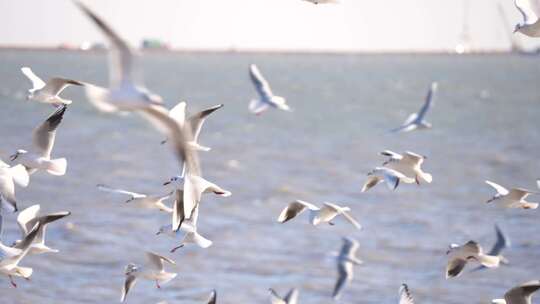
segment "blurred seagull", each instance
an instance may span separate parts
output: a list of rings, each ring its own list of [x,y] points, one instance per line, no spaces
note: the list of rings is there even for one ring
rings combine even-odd
[[[56,135],[56,131],[61,122],[67,107],[64,105],[55,110],[43,123],[34,129],[32,135],[33,149],[29,151],[19,149],[11,157],[11,162],[16,161],[26,167],[29,174],[32,174],[38,170],[44,170],[53,175],[64,175],[66,172],[67,162],[65,158],[51,159],[51,154],[54,144]]]
[[[516,24],[515,28],[514,33],[519,32],[527,36],[532,37],[540,37],[540,21],[538,16],[534,9],[533,5],[530,0],[515,0],[514,3],[516,7],[523,16],[523,22]]]
[[[165,284],[176,277],[178,273],[169,273],[164,270],[164,261],[174,265],[176,264],[174,261],[167,258],[151,252],[146,252],[147,263],[142,267],[136,265],[131,263],[126,266],[125,273],[125,280],[122,291],[121,302],[124,302],[129,291],[133,286],[138,278],[142,278],[147,280],[156,281],[156,288],[161,288],[159,284]]]
[[[398,186],[401,181],[408,183],[414,183],[416,179],[407,177],[402,173],[390,168],[382,167],[377,167],[367,174],[368,178],[364,184],[361,191],[364,192],[382,182],[386,182],[387,185],[390,190],[395,190]]]
[[[214,112],[224,106],[223,104],[219,104],[208,108],[193,115],[188,118],[187,123],[191,125],[192,139],[187,142],[191,147],[200,151],[209,151],[212,149],[198,144],[198,139],[203,125],[207,117]],[[186,102],[180,102],[174,107],[169,111],[169,116],[172,118],[182,127],[184,126],[186,114],[185,115]],[[162,140],[162,144],[166,143],[168,139]]]
[[[80,1],[74,0],[75,5],[98,27],[111,43],[110,60],[109,68],[110,72],[110,88],[106,89],[89,84],[84,85],[89,101],[99,110],[103,112],[126,112],[135,111],[148,121],[159,131],[172,141],[173,145],[173,151],[181,164],[186,161],[186,157],[196,157],[196,155],[186,153],[186,139],[191,138],[191,134],[189,128],[181,128],[176,121],[169,116],[169,111],[162,106],[162,99],[159,95],[152,93],[143,86],[135,83],[134,76],[134,60],[135,55],[126,42],[103,20],[96,15],[96,14]],[[196,160],[191,160],[192,163],[196,163]]]
[[[522,284],[515,287],[511,289],[504,295],[504,299],[496,299],[492,300],[492,304],[532,304],[532,296],[536,291],[540,289],[540,280],[534,280]]]
[[[1,249],[2,256],[0,260],[0,273],[7,275],[9,277],[11,285],[16,288],[17,286],[13,280],[13,276],[19,276],[24,278],[28,280],[32,274],[33,270],[32,268],[17,266],[20,262],[29,252],[31,248],[33,243],[39,232],[40,228],[39,221],[31,230],[22,241],[17,249],[4,246],[3,244]],[[5,251],[6,247],[8,249],[15,249],[9,253]]]
[[[354,265],[360,265],[364,263],[356,257],[356,253],[359,247],[359,243],[355,240],[351,238],[343,238],[343,244],[340,252],[337,258],[338,278],[335,285],[332,296],[334,299],[338,299],[346,285],[351,282],[354,276],[353,271]]]
[[[495,189],[497,193],[490,199],[485,203],[495,202],[501,206],[508,208],[536,209],[537,209],[539,204],[535,202],[528,202],[524,200],[531,194],[539,194],[535,192],[521,188],[513,188],[509,190],[495,183],[490,181],[486,181],[486,183]]]
[[[294,218],[303,212],[307,208],[309,211],[309,223],[315,226],[321,223],[326,223],[333,225],[332,221],[336,216],[341,215],[357,229],[361,229],[361,225],[348,213],[352,210],[348,207],[342,207],[332,203],[325,202],[321,208],[309,203],[301,200],[297,200],[292,202],[282,210],[277,220],[280,223],[284,223]]]
[[[425,116],[428,111],[432,106],[434,94],[436,93],[438,86],[437,82],[433,82],[430,87],[424,104],[418,113],[412,113],[407,119],[401,127],[392,130],[392,132],[410,132],[410,131],[430,128],[433,126],[429,122],[425,121]]]
[[[468,261],[472,260],[476,261],[482,265],[491,268],[495,268],[499,266],[500,260],[499,256],[494,256],[488,255],[483,253],[483,249],[481,247],[476,241],[470,241],[465,244],[461,246],[455,244],[451,244],[447,252],[448,258],[448,262],[446,270],[446,279],[451,278],[459,276],[462,272],[466,265]]]
[[[147,208],[156,208],[162,211],[169,213],[173,212],[172,208],[166,206],[163,202],[172,196],[172,192],[164,195],[150,195],[133,192],[121,189],[112,188],[106,185],[102,184],[98,184],[97,187],[101,191],[113,193],[124,194],[130,196],[130,198],[124,202],[138,204]]]
[[[8,204],[1,204],[7,206],[11,211],[16,212],[18,211],[17,202],[15,195],[15,183],[22,187],[27,187],[29,183],[29,176],[27,171],[25,167],[21,165],[10,166],[1,160],[0,161],[0,193],[1,197],[0,199],[3,203],[4,199]]]
[[[291,111],[290,107],[287,104],[285,98],[278,96],[276,96],[273,94],[269,84],[264,78],[255,64],[250,64],[250,78],[256,89],[259,95],[259,99],[252,99],[249,105],[249,109],[253,114],[259,115],[270,107],[270,106],[279,109],[287,111]]]
[[[387,150],[380,153],[382,155],[390,157],[387,161],[383,163],[384,167],[397,171],[412,179],[419,185],[421,181],[428,183],[432,183],[432,178],[431,174],[425,172],[420,168],[426,157],[412,152],[407,151],[403,155]]]
[[[414,304],[414,300],[411,294],[407,285],[408,284],[402,284],[399,290],[399,304]]]
[[[207,299],[207,304],[216,304],[217,296],[217,292],[218,291],[214,290],[210,293],[208,300]]]
[[[182,239],[179,245],[171,249],[170,252],[172,253],[190,243],[195,244],[202,248],[207,248],[212,245],[212,241],[205,238],[197,232],[197,223],[199,211],[198,205],[193,209],[191,217],[186,220],[184,216],[183,191],[181,190],[175,190],[175,199],[172,216],[172,224],[162,226],[156,234],[156,235],[163,234],[174,237],[178,235],[182,235]]]
[[[297,288],[293,288],[284,296],[286,297],[281,297],[274,289],[270,288],[269,288],[271,300],[271,304],[297,304],[298,302],[298,297],[299,293]]]
[[[487,254],[493,256],[498,256],[500,259],[500,263],[503,264],[509,264],[509,261],[501,254],[503,250],[510,247],[511,245],[509,238],[504,234],[497,224],[495,224],[496,238],[497,238],[495,243],[491,249]],[[480,270],[486,268],[486,267],[482,265],[472,270],[475,271]]]
[[[58,106],[63,104],[67,105],[72,103],[72,101],[61,98],[59,95],[64,89],[70,85],[82,86],[84,83],[74,80],[56,77],[49,79],[46,84],[44,81],[34,74],[32,70],[28,67],[24,67],[20,69],[24,75],[32,82],[33,88],[28,90],[27,100],[33,100],[44,103],[52,104]]]

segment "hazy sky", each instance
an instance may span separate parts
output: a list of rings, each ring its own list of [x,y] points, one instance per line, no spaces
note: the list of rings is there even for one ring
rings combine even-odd
[[[460,40],[463,26],[464,4],[467,0],[342,0],[340,5],[316,5],[300,0],[152,0],[139,1],[131,0],[86,0],[85,2],[134,45],[146,37],[165,40],[175,47],[200,48],[240,48],[302,49],[391,50],[453,49]],[[88,20],[82,16],[70,0],[0,0],[0,45],[44,45],[53,46],[64,42],[78,44],[84,41],[103,41],[102,36]],[[469,23],[472,48],[508,48],[507,31],[511,30],[520,17],[513,5],[513,0],[500,0],[510,21],[506,30],[497,10],[496,0],[469,0]],[[515,36],[527,46],[538,45],[538,41],[519,35]]]

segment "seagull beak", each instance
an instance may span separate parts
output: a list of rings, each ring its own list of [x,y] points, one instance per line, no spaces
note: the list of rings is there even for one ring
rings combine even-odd
[[[17,159],[18,155],[18,153],[16,153],[10,156],[10,160],[13,161],[16,159]]]
[[[157,235],[161,234],[161,231],[159,231],[155,234]]]
[[[490,203],[495,199],[493,198],[492,198],[488,200],[487,199],[486,203]]]
[[[169,185],[171,182],[169,181],[167,181],[163,183],[163,186]]]

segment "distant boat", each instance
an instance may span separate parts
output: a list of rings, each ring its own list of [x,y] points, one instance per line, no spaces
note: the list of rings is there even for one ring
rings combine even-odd
[[[469,19],[468,21],[469,13],[469,7],[470,9],[469,3],[467,0],[463,0],[462,5],[463,3],[463,23],[462,32],[460,37],[460,41],[455,47],[455,52],[458,54],[463,54],[470,53],[471,51],[471,42],[470,44],[471,39],[469,25]]]

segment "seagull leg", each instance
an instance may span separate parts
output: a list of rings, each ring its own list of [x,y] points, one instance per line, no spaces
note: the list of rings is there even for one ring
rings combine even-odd
[[[420,181],[419,180],[418,175],[415,176],[415,181],[417,185],[420,185]]]
[[[173,253],[178,249],[184,247],[184,244],[179,244],[181,245],[177,246],[170,250],[171,253]]]
[[[159,286],[159,282],[160,281],[156,280],[156,287],[159,289],[161,289],[160,284]]]
[[[15,288],[17,288],[17,284],[13,281],[13,277],[11,275],[7,276],[9,277],[11,285]]]

